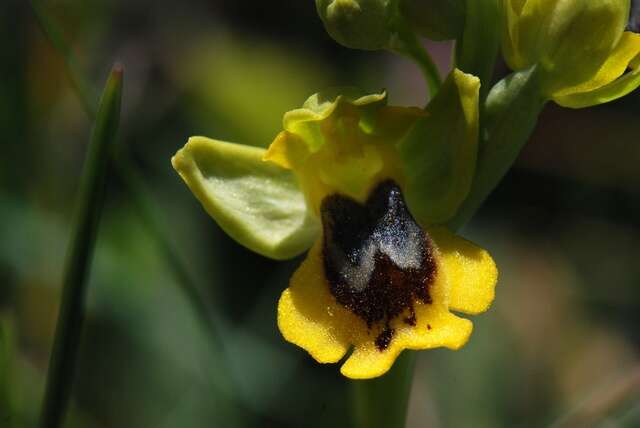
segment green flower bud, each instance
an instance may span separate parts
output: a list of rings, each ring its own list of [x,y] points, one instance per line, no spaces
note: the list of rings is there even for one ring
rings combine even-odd
[[[395,34],[392,27],[392,20],[396,16],[397,0],[316,0],[317,11],[325,26],[326,31],[339,43],[350,48],[368,50],[374,50],[390,48]]]
[[[596,74],[617,46],[626,27],[629,15],[630,0],[504,0],[506,21],[505,31],[503,39],[503,51],[508,65],[515,70],[522,70],[538,63],[545,94],[549,95],[566,88],[584,83]]]
[[[403,16],[410,24],[415,32],[423,36],[433,40],[445,40],[456,39],[461,35],[464,28],[465,16],[465,0],[400,0],[399,8]]]

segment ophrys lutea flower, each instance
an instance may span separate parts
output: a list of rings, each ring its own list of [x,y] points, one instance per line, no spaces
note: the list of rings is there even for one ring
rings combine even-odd
[[[317,94],[308,99],[302,107],[284,115],[284,128],[267,150],[197,137],[191,138],[172,160],[175,168],[208,212],[236,241],[259,253],[275,259],[289,258],[310,249],[306,259],[294,274],[278,305],[278,325],[285,339],[307,350],[318,362],[333,363],[345,359],[340,371],[349,378],[372,378],[387,372],[402,349],[458,348],[467,343],[473,324],[451,311],[475,314],[485,311],[493,300],[497,271],[489,254],[440,225],[452,216],[466,196],[473,176],[477,149],[479,80],[455,69],[427,109],[387,106],[385,94],[362,95],[346,88],[331,94]]]

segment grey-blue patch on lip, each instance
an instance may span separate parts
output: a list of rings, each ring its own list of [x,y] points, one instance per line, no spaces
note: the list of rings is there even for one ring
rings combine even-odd
[[[348,197],[337,194],[329,196],[322,202],[321,211],[324,234],[323,257],[325,272],[331,292],[338,302],[364,320],[370,328],[374,323],[382,323],[384,328],[375,342],[380,350],[386,349],[393,337],[393,331],[389,326],[389,321],[402,314],[408,314],[404,321],[412,326],[416,323],[414,307],[416,299],[430,304],[429,286],[435,277],[436,267],[430,239],[410,214],[398,185],[392,179],[377,184],[364,205]]]

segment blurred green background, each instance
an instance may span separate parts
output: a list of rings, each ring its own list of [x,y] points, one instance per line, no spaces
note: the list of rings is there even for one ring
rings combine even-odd
[[[276,263],[249,252],[229,239],[204,212],[171,168],[169,158],[194,134],[248,144],[267,146],[281,127],[282,113],[300,105],[308,95],[331,85],[357,85],[370,92],[387,87],[392,104],[423,105],[427,90],[416,67],[401,58],[382,53],[351,51],[336,45],[324,31],[312,1],[146,0],[45,1],[46,10],[59,24],[96,90],[102,85],[113,62],[119,59],[125,67],[125,87],[119,143],[129,151],[153,202],[153,216],[193,278],[214,315],[215,335],[208,329],[184,293],[163,252],[123,183],[112,172],[90,280],[87,314],[67,427],[282,427],[349,426],[352,394],[351,383],[339,375],[338,367],[318,365],[300,349],[282,341],[275,322],[276,301],[300,260]],[[640,427],[640,91],[617,103],[573,112],[548,105],[536,131],[517,164],[462,234],[491,251],[502,272],[494,305],[487,314],[474,318],[475,331],[468,345],[460,351],[437,350],[420,353],[409,409],[409,427]],[[27,1],[3,0],[0,11],[0,428],[34,427],[38,414],[58,307],[63,262],[81,170],[91,125],[69,83],[61,58],[40,31]],[[451,45],[428,45],[444,72],[448,67]],[[496,78],[508,72],[498,64]]]

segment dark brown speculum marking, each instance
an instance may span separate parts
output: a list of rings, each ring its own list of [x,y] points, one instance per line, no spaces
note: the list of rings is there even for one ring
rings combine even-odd
[[[405,324],[416,326],[416,316],[414,308],[415,302],[432,303],[428,288],[436,276],[436,268],[431,241],[410,214],[398,185],[390,179],[381,183],[372,191],[364,206],[351,198],[337,194],[326,197],[322,202],[321,211],[324,234],[323,252],[324,268],[331,292],[337,301],[365,321],[369,328],[378,324],[381,330],[374,342],[380,351],[388,348],[395,331],[389,325],[391,320],[403,314]]]

